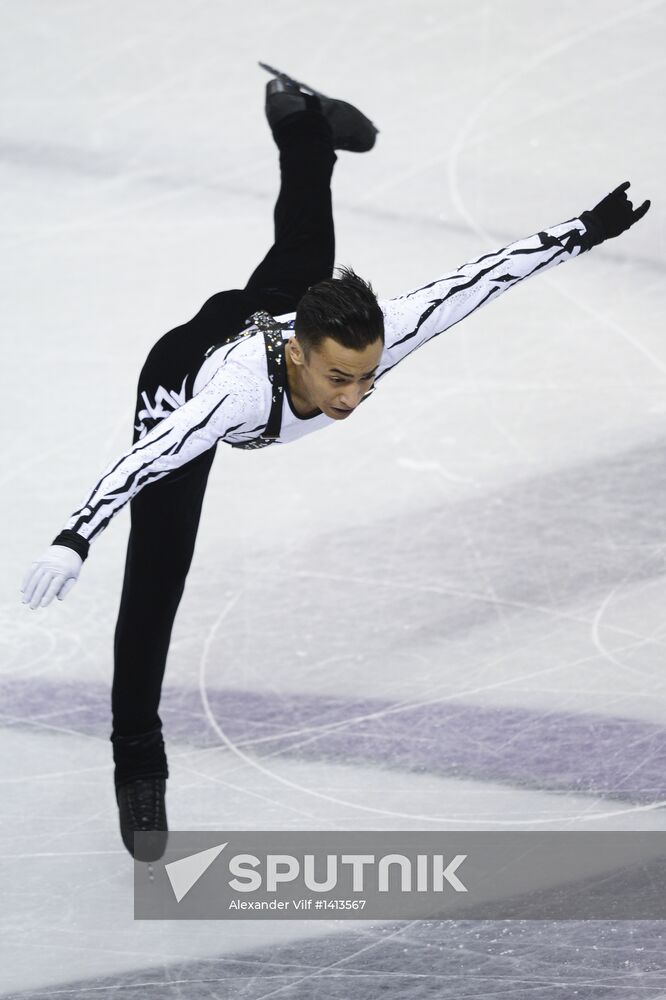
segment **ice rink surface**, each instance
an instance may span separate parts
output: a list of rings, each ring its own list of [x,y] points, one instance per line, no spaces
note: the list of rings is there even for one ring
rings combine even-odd
[[[357,102],[381,130],[370,155],[339,154],[334,180],[338,259],[371,280],[380,298],[396,295],[519,238],[578,215],[626,179],[636,203],[652,197],[652,210],[630,233],[521,286],[411,356],[352,419],[287,447],[248,453],[219,448],[191,575],[173,635],[163,706],[171,772],[167,803],[173,829],[633,829],[666,830],[666,490],[664,293],[665,3],[402,0],[245,2],[27,0],[1,8],[3,413],[2,729],[0,733],[0,994],[13,997],[300,998],[646,998],[666,997],[666,924],[630,922],[134,922],[132,914],[132,863],[119,840],[108,735],[112,637],[129,522],[124,511],[96,543],[68,601],[34,612],[19,605],[19,581],[108,463],[129,445],[136,375],[153,341],[194,314],[215,290],[242,286],[270,243],[278,157],[263,115],[263,58],[329,94]]]

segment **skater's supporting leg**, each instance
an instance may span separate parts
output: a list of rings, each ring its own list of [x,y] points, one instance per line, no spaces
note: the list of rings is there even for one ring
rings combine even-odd
[[[211,449],[176,473],[147,487],[131,501],[131,527],[123,588],[115,636],[115,668],[112,695],[114,757],[116,764],[115,780],[117,784],[142,775],[155,774],[167,775],[166,759],[161,738],[161,722],[158,712],[162,682],[172,627],[192,558],[206,484],[216,450]]]

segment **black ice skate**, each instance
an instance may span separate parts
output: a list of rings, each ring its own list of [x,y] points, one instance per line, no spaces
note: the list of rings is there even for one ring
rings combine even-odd
[[[330,98],[264,63],[259,62],[260,66],[276,78],[267,83],[266,94],[266,114],[271,128],[287,115],[308,107],[319,107],[330,124],[333,134],[334,148],[354,152],[366,152],[373,148],[378,130],[373,123],[354,106],[343,101]]]
[[[165,805],[165,794],[166,780],[162,777],[142,777],[116,787],[116,797],[119,809],[120,830],[124,845],[133,857],[142,862],[156,861],[164,854],[168,837],[167,832],[168,828]],[[151,832],[151,837],[143,836],[135,849],[134,832]]]

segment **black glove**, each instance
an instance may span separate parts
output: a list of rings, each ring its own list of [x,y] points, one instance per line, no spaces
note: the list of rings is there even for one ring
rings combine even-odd
[[[584,223],[587,231],[585,235],[588,249],[624,232],[645,215],[651,204],[648,199],[638,208],[634,210],[631,202],[628,198],[626,192],[630,185],[628,181],[622,184],[609,194],[590,211],[583,212],[580,217]]]

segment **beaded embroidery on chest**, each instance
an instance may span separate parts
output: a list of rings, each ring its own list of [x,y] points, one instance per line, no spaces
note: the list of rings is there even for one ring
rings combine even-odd
[[[281,430],[285,377],[286,379],[283,330],[292,328],[288,325],[281,325],[269,314],[263,310],[252,314],[247,321],[263,335],[266,353],[268,377],[271,385],[272,395],[271,408],[266,426],[257,437],[245,442],[231,443],[231,447],[246,449],[262,448],[274,443],[278,438]]]

